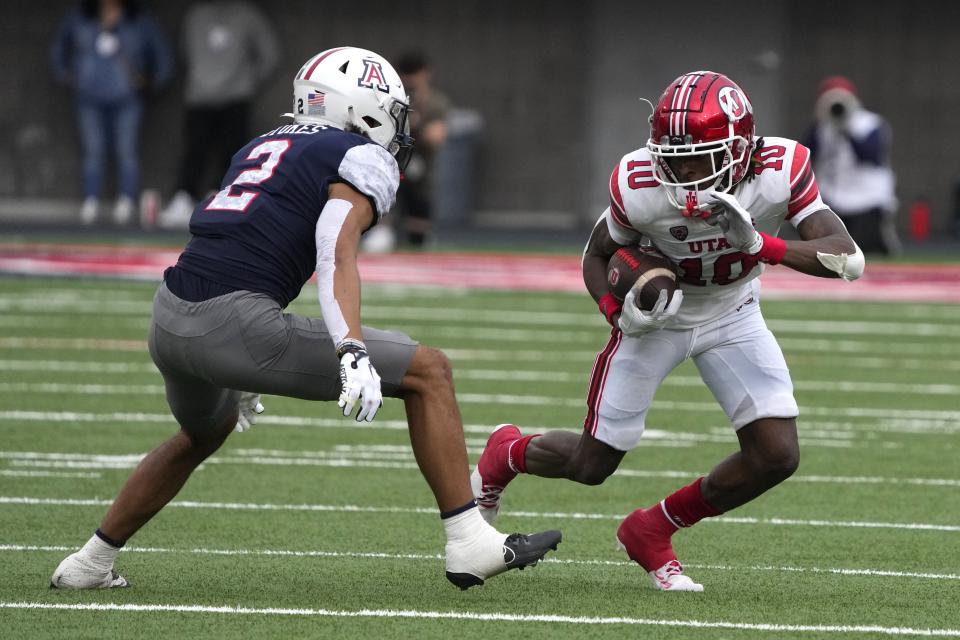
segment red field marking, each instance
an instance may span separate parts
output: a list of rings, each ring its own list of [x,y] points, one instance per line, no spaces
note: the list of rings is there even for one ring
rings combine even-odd
[[[529,291],[586,293],[581,277],[579,256],[554,256],[454,253],[361,255],[360,270],[365,283]],[[769,268],[762,278],[764,296],[773,299],[827,299],[873,301],[960,302],[960,265],[946,264],[869,264],[862,279],[852,283],[826,279],[814,279],[781,266]],[[0,273],[39,275],[106,277],[159,281],[165,268],[176,261],[181,249],[149,247],[94,245],[60,245],[36,243],[0,243]]]

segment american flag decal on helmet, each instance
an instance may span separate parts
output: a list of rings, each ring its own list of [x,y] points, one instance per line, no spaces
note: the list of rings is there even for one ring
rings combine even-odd
[[[317,115],[321,116],[325,115],[325,94],[321,92],[310,92],[307,97],[307,115]]]

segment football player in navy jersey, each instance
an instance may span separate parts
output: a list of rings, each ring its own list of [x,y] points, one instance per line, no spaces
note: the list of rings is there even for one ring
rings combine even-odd
[[[412,143],[407,123],[408,101],[398,74],[384,58],[368,50],[341,46],[308,59],[294,80],[293,122],[255,138],[235,154],[220,191],[197,206],[190,221],[191,240],[156,292],[148,342],[151,357],[163,376],[168,402],[181,431],[147,455],[134,471],[86,546],[61,562],[52,576],[53,587],[77,589],[123,587],[129,583],[112,568],[122,545],[176,495],[196,467],[219,448],[232,431],[248,429],[262,409],[260,393],[316,400],[337,401],[345,416],[372,422],[385,395],[404,399],[413,449],[421,470],[435,496],[447,536],[446,577],[464,590],[506,570],[534,564],[561,541],[558,530],[528,535],[499,533],[480,516],[470,487],[468,463],[449,361],[441,352],[418,344],[403,334],[360,326],[360,279],[356,262],[359,238],[391,208]],[[316,271],[322,320],[282,312]]]

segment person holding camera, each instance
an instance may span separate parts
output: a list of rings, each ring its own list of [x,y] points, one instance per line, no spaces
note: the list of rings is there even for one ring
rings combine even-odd
[[[815,122],[805,142],[811,153],[823,200],[836,212],[863,253],[890,255],[899,253],[900,245],[895,226],[895,219],[898,202],[895,193],[895,176],[890,164],[891,130],[885,118],[862,107],[854,82],[842,76],[831,76],[821,82],[814,110]]]

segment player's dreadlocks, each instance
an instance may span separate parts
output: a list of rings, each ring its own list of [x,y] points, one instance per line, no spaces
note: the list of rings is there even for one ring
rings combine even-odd
[[[763,149],[765,142],[764,137],[758,137],[755,143],[754,149],[751,155],[750,165],[744,180],[748,182],[754,179],[757,174],[757,169],[762,165],[762,161],[759,157],[759,153]]]

